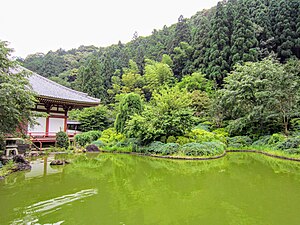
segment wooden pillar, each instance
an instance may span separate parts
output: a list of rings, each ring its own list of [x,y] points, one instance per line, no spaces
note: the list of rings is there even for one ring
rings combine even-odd
[[[69,106],[65,105],[63,107],[65,115],[64,120],[64,132],[67,132],[67,126],[68,112],[70,108]]]
[[[45,103],[45,108],[47,109],[47,113],[48,115],[46,119],[46,125],[45,132],[45,136],[48,137],[49,133],[49,127],[50,123],[49,125],[50,119],[50,111],[52,107],[52,104],[48,103]]]
[[[47,116],[46,121],[46,127],[45,132],[45,136],[48,137],[49,133],[49,126],[50,116]]]

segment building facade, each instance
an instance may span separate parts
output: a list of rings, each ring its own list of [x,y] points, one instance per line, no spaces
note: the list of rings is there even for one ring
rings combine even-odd
[[[36,93],[37,97],[37,102],[35,106],[32,110],[41,114],[41,115],[35,118],[37,123],[35,125],[27,127],[27,135],[30,137],[31,141],[41,148],[42,148],[44,143],[55,143],[55,137],[57,132],[62,131],[67,132],[68,112],[73,109],[80,109],[86,107],[92,107],[96,106],[100,104],[100,99],[98,99],[88,96],[88,94],[70,89],[46,78],[33,72],[29,71],[29,76],[28,79],[30,84],[30,88]],[[20,72],[20,70],[24,70],[28,71],[27,69],[21,67],[15,72]],[[71,139],[74,135],[74,131],[73,133],[68,134]]]

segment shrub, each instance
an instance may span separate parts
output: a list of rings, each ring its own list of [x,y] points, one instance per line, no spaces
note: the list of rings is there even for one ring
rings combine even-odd
[[[261,136],[259,139],[252,143],[252,146],[261,146],[268,145],[269,140],[271,136],[269,135],[265,135],[267,136]]]
[[[109,128],[105,130],[102,133],[101,137],[98,139],[101,141],[105,144],[109,146],[113,146],[119,142],[121,142],[125,140],[126,139],[125,135],[122,134],[117,132],[114,128]]]
[[[189,138],[182,136],[178,136],[176,142],[177,143],[181,145],[182,145],[186,144],[190,142],[189,139]]]
[[[286,138],[283,134],[277,133],[274,134],[270,137],[268,141],[268,145],[274,145],[284,141]]]
[[[300,144],[300,137],[298,136],[296,137],[292,137],[288,138],[284,141],[279,143],[277,146],[278,149],[283,150],[290,149],[294,149],[299,148]]]
[[[175,143],[176,142],[176,138],[174,136],[170,136],[168,137],[166,142],[169,143]]]
[[[229,135],[229,133],[224,129],[226,128],[219,128],[212,131],[212,132],[216,135],[217,139],[224,143],[227,143],[227,138]]]
[[[207,123],[201,123],[199,124],[195,127],[193,128],[196,129],[208,131],[210,131],[211,124],[210,124],[206,122]]]
[[[179,150],[180,145],[176,143],[168,143],[163,145],[159,148],[160,152],[159,153],[163,155],[171,155],[177,153]]]
[[[75,138],[76,143],[77,143],[81,146],[83,147],[84,146],[87,144],[89,144],[94,141],[95,141],[101,136],[101,132],[99,131],[87,131],[89,132],[84,132],[76,135]]]
[[[209,142],[197,143],[190,143],[186,144],[181,147],[181,150],[185,155],[190,156],[204,156],[220,154],[224,151],[225,147],[225,144],[221,142],[217,141],[213,142]]]
[[[226,138],[221,135],[213,133],[213,132],[206,131],[201,129],[194,129],[186,135],[190,138],[190,142],[195,142],[199,143],[206,142],[220,141],[226,143]]]
[[[241,147],[250,146],[252,143],[252,139],[248,136],[234,136],[236,137],[231,137],[227,138],[228,146],[230,147],[234,147],[238,148]]]
[[[61,131],[57,133],[56,134],[56,147],[61,148],[67,149],[69,146],[69,140],[68,136],[65,132]]]
[[[164,143],[157,141],[150,143],[150,145],[144,148],[145,153],[146,152],[155,153],[159,153],[161,152],[161,148],[164,144]]]

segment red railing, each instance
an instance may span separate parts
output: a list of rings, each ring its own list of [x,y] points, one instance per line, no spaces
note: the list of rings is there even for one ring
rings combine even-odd
[[[53,138],[55,137],[57,132],[30,132],[26,133],[30,136],[30,138],[34,139],[39,138]],[[77,134],[81,132],[78,131],[69,131],[71,132],[67,132],[68,136],[69,137],[73,137]]]

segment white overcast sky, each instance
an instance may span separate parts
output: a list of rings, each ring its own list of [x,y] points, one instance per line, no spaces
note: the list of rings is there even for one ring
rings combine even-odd
[[[186,18],[190,17],[200,10],[209,8],[216,5],[219,0],[146,0],[58,0],[0,0],[1,11],[0,16],[0,40],[10,42],[9,47],[14,49],[14,56],[26,57],[29,54],[40,52],[46,53],[50,50],[56,50],[60,48],[67,50],[84,45],[106,46],[117,43],[120,40],[125,43],[131,40],[135,30],[141,36],[150,35],[153,29],[161,29],[164,25],[168,26],[177,22],[178,17],[182,15]]]

